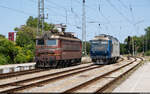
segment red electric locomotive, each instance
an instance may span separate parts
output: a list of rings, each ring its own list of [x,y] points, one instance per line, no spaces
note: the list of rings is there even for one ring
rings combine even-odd
[[[36,58],[35,56],[36,63],[36,67],[41,68],[49,68],[54,67],[52,68],[66,67],[75,64],[79,64],[81,62],[82,52],[82,44],[81,40],[77,38],[73,35],[69,33],[63,32],[57,32],[47,31],[49,32],[44,32],[41,36],[37,36],[36,41]]]

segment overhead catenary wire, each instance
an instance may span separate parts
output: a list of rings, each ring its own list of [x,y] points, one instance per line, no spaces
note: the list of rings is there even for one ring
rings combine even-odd
[[[119,2],[122,6],[123,7],[127,10],[129,10],[129,7],[125,5],[123,1],[119,0],[118,0]]]
[[[51,8],[51,5],[55,5],[57,7],[54,8],[53,6],[54,9],[59,8],[64,10],[66,15],[67,16],[60,15],[66,19],[66,23],[67,25],[69,18],[68,20],[68,16],[69,10],[68,9],[55,3],[51,1],[45,0],[48,2],[46,3],[50,5],[47,7]],[[59,14],[56,12],[55,12],[55,13]],[[78,16],[77,13],[76,16]],[[53,10],[53,12],[54,12],[54,11]]]
[[[129,23],[132,24],[132,21],[131,21],[121,12],[109,1],[111,0],[106,0],[111,7],[120,15]]]
[[[110,20],[105,16],[104,15],[102,11],[101,4],[102,3],[101,0],[99,0],[98,9],[101,16],[106,20],[107,20],[108,23],[110,23]]]
[[[62,9],[68,12],[67,13],[69,13],[69,10],[66,8],[62,6],[60,6],[57,4],[51,1],[46,0],[48,2],[46,4],[50,6],[47,6],[47,9],[54,8],[54,9],[59,8]],[[68,17],[66,18],[67,15],[65,16],[64,15],[60,15],[60,17],[66,18],[66,24],[70,26],[76,27],[77,29],[81,29],[81,27],[77,25],[77,22],[76,25],[73,25],[73,24],[68,22],[68,17],[72,17],[68,15]],[[50,10],[56,14],[58,14],[57,12],[54,11],[54,10]],[[51,6],[51,4],[56,6],[56,7]],[[78,16],[78,18],[80,21],[79,16],[76,14],[76,16]],[[57,22],[59,22],[58,20]],[[75,14],[75,11],[74,14]],[[71,13],[71,12],[70,12]],[[60,13],[59,13],[60,14]]]
[[[49,7],[50,7],[50,4],[55,5],[57,8],[60,8],[60,9],[67,10],[68,13],[69,13],[69,10],[66,8],[62,6],[61,6],[51,1],[49,1],[47,0],[48,2],[47,4],[49,4]],[[75,23],[76,23],[76,25],[74,25],[73,24],[72,25],[68,22],[68,18],[67,18],[67,25],[71,26],[76,27],[77,29],[81,29],[81,26],[79,26],[79,24],[76,23],[76,22]],[[72,7],[72,9],[73,11],[70,11],[70,13],[73,13],[75,18],[74,19],[77,19],[78,17],[79,21],[80,21],[80,17],[77,15],[77,13],[76,14]],[[69,14],[68,17],[72,17]],[[66,18],[65,16],[62,17]],[[56,8],[55,8],[56,9]],[[56,12],[55,12],[56,13]],[[61,16],[62,16],[62,15]],[[71,20],[70,20],[71,21]],[[72,22],[71,23],[72,23]]]
[[[36,15],[28,12],[26,12],[22,10],[12,8],[2,5],[0,5],[1,8],[4,8],[12,11],[26,15],[30,15],[28,16],[34,15],[34,16]]]
[[[96,10],[94,9],[86,4],[85,3],[85,7],[93,11],[94,11]],[[93,20],[91,19],[95,18],[97,17],[90,17],[92,16],[88,17],[88,16],[85,18]],[[83,3],[77,0],[73,0],[77,3],[80,4],[81,4]],[[95,13],[96,12],[94,12],[94,13]]]
[[[107,22],[107,24],[108,22],[111,26],[110,21],[100,10],[99,12],[100,14]],[[95,9],[92,7],[88,5],[85,5],[85,7],[93,11],[94,11],[95,14]],[[104,24],[99,21],[92,21],[92,23],[99,23]],[[73,0],[76,1],[78,3],[82,3],[78,0]],[[86,18],[89,19],[89,17]],[[94,18],[96,18],[95,16]],[[100,6],[99,7],[100,9]],[[91,19],[92,19],[92,18],[91,17]]]

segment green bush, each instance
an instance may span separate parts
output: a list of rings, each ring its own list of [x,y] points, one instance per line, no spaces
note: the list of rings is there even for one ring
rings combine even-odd
[[[150,50],[146,52],[145,53],[146,56],[150,56]]]
[[[4,65],[8,63],[7,59],[4,55],[0,54],[0,65]]]
[[[27,50],[26,53],[26,58],[28,62],[34,61],[33,60],[34,56],[32,51],[31,50]]]
[[[15,62],[18,63],[23,63],[27,62],[26,57],[27,56],[22,53],[21,53],[17,54],[17,55],[15,59]]]
[[[16,62],[14,62],[14,58],[15,58],[17,54],[17,50],[15,44],[11,41],[7,40],[9,39],[4,38],[0,38],[0,54],[4,56],[0,56],[2,57],[6,57],[3,59],[7,59],[4,61],[7,61],[7,64],[12,64]],[[3,63],[4,63],[4,62],[3,61]]]
[[[16,46],[17,51],[17,55],[14,60],[16,64],[17,63],[23,63],[27,62],[26,55],[25,56],[24,51],[22,47]]]

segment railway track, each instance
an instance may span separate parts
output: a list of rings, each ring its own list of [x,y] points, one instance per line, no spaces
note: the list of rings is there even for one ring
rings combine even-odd
[[[20,71],[14,72],[4,73],[0,74],[0,80],[3,79],[8,78],[17,77],[22,75],[31,74],[39,72],[51,70],[49,69],[31,69],[29,70]],[[80,63],[83,64],[88,64],[86,63]],[[89,62],[88,61],[88,63],[89,63]]]
[[[86,82],[76,86],[65,91],[62,93],[76,93],[81,92],[79,93],[83,92],[94,93],[102,92],[110,86],[119,79],[129,72],[135,68],[140,65],[140,63],[134,64],[137,60],[135,57],[135,60],[125,65],[121,66],[106,73],[102,75],[98,76],[93,79],[90,80]],[[122,70],[126,68],[126,69],[128,70],[124,71]],[[118,74],[117,76],[113,76],[114,74]],[[99,83],[104,83],[100,85]],[[141,60],[142,62],[142,59]],[[131,66],[132,65],[134,66]],[[120,72],[121,71],[123,72]],[[120,73],[122,74],[119,74]]]
[[[15,72],[5,73],[0,74],[0,81],[2,79],[14,77],[21,76],[22,75],[34,73],[44,71],[43,69],[30,69],[32,70],[19,71]]]
[[[16,92],[31,88],[41,86],[48,84],[52,82],[55,82],[59,80],[66,79],[64,78],[70,77],[74,75],[75,75],[85,72],[99,68],[101,68],[104,66],[94,66],[92,63],[91,65],[77,68],[64,71],[59,72],[46,75],[40,76],[39,77],[31,78],[23,80],[10,83],[8,83],[0,85],[0,92],[3,93],[9,93]],[[78,87],[81,88],[82,86],[86,86],[84,85],[85,84],[78,86],[65,91],[66,92],[74,92],[71,90],[74,90],[75,88],[75,91]],[[86,85],[87,85],[92,82],[96,79],[98,79],[102,77],[98,77],[94,79],[94,80],[86,82]],[[122,57],[118,62],[120,62],[124,60]],[[105,76],[104,74],[103,76]]]
[[[78,68],[68,70],[55,73],[50,74],[37,77],[23,80],[10,83],[5,83],[7,84],[0,85],[1,90],[0,92],[5,93],[11,92],[15,92],[19,90],[19,91],[25,89],[38,86],[52,82],[63,79],[67,77],[69,77],[76,74],[87,71],[91,71],[90,70],[102,67],[103,66],[94,66],[92,63],[91,65]]]
[[[0,80],[3,79],[8,78],[17,77],[23,75],[34,73],[45,71],[49,70],[47,69],[48,70],[42,69],[33,69],[29,70],[19,71],[15,72],[5,73],[0,74]],[[124,60],[125,59],[121,58],[122,59],[117,62],[120,62]],[[86,63],[80,63],[83,64],[88,64]],[[88,63],[89,63],[89,62],[88,61]]]

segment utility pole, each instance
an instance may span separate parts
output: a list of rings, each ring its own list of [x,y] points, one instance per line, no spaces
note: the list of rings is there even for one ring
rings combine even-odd
[[[134,56],[134,40],[132,36],[132,56]],[[130,4],[130,10],[132,17],[134,23],[134,20],[133,10]],[[134,24],[133,23],[134,28],[133,26],[134,30],[135,28]]]
[[[145,51],[145,46],[144,45],[145,45],[144,41],[145,43],[144,34],[143,36],[143,57],[145,52],[144,49]]]
[[[146,53],[148,49],[148,33],[146,33]]]
[[[132,36],[132,54],[134,57],[134,40]]]
[[[39,33],[40,29],[43,33],[44,29],[44,21],[45,17],[44,12],[44,0],[38,0],[38,22],[37,29],[37,33]],[[41,26],[41,24],[42,24],[42,25]]]
[[[82,8],[83,8],[82,21],[82,55],[87,55],[86,48],[86,18],[85,5],[85,0],[83,0],[83,4]]]

